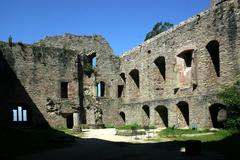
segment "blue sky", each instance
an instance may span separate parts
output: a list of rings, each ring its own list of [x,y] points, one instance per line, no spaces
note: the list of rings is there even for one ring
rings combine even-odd
[[[11,34],[14,42],[20,41],[26,43],[34,43],[48,35],[48,36],[57,35],[62,35],[65,33],[70,33],[80,35],[87,35],[100,34],[109,42],[115,53],[119,55],[123,52],[136,46],[144,40],[146,33],[150,31],[155,23],[159,21],[167,21],[176,24],[189,18],[209,8],[210,0],[1,0],[0,7],[0,17],[1,21],[0,26],[0,41],[6,41]]]

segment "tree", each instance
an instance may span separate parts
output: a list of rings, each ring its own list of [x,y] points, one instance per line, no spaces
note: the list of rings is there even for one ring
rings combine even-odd
[[[171,28],[172,26],[173,28],[173,24],[172,24],[168,22],[163,22],[165,23],[159,22],[157,22],[154,26],[152,30],[153,31],[151,31],[148,33],[147,34],[144,41],[145,41],[155,36],[160,33],[165,31]]]
[[[218,94],[218,96],[226,105],[228,114],[228,118],[225,124],[225,127],[229,128],[240,129],[240,81],[237,81],[233,86],[225,88],[222,92]]]
[[[9,34],[8,40],[9,46],[12,47],[13,43],[11,34],[10,36]]]

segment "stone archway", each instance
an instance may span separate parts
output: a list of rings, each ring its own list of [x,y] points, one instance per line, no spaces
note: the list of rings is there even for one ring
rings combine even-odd
[[[155,120],[154,124],[161,127],[168,127],[168,109],[164,106],[160,105],[156,107],[155,110]]]
[[[178,117],[177,115],[178,126],[181,128],[190,126],[189,125],[189,107],[188,103],[184,101],[181,101],[177,103],[177,111]]]
[[[126,116],[124,112],[122,110],[119,114],[124,124],[126,123]]]
[[[214,68],[215,73],[217,77],[220,77],[220,59],[219,46],[219,42],[215,40],[214,40],[212,41],[211,41],[207,44],[206,49],[208,50],[212,63],[213,67],[209,69],[213,70],[211,69]]]
[[[142,118],[143,116],[142,120],[143,118],[143,124],[145,125],[149,125],[150,123],[150,110],[148,105],[144,105],[142,108],[143,114]]]
[[[226,119],[227,119],[227,115],[226,106],[223,105],[218,103],[214,103],[216,104],[212,104],[209,108],[209,110],[211,118],[212,126],[215,128],[223,128],[224,126],[223,124]]]

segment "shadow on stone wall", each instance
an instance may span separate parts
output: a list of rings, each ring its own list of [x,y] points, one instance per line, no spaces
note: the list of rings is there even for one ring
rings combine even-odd
[[[48,126],[48,124],[41,113],[38,109],[36,105],[33,101],[16,75],[1,52],[0,53],[0,127],[8,128],[10,127],[27,126],[25,127],[44,125],[44,126]],[[20,118],[23,120],[19,121],[20,117],[16,117],[17,121],[14,121],[13,111],[14,109],[17,114],[14,115],[18,115],[18,106],[19,106],[23,107],[21,109],[26,111],[27,115],[28,116],[22,117]],[[23,111],[21,115],[23,116]]]
[[[14,160],[16,157],[16,155],[27,154],[37,152],[54,148],[63,147],[70,144],[74,141],[74,137],[63,132],[51,128],[48,123],[27,92],[25,88],[20,81],[10,66],[14,66],[14,59],[12,58],[9,65],[9,59],[7,60],[0,50],[0,143],[0,160]],[[19,119],[18,113],[20,113],[22,117]],[[17,116],[13,114],[14,111],[17,112]],[[27,116],[23,116],[26,110]],[[19,108],[22,110],[19,112]]]

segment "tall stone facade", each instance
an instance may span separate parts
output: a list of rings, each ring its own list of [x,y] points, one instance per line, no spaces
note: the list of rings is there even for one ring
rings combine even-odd
[[[185,21],[128,51],[119,57],[115,56],[111,48],[104,38],[100,36],[78,36],[70,34],[59,36],[47,37],[32,45],[28,45],[20,43],[0,43],[0,107],[0,122],[0,126],[25,125],[39,125],[46,123],[51,125],[71,128],[80,123],[84,127],[101,127],[105,124],[116,126],[135,123],[143,125],[154,125],[159,127],[202,128],[221,127],[221,123],[226,115],[225,106],[216,96],[223,86],[232,84],[239,76],[240,52],[239,54],[240,43],[239,39],[240,17],[239,0],[231,0],[217,1],[213,0],[211,8]],[[96,67],[93,60],[96,56]]]

